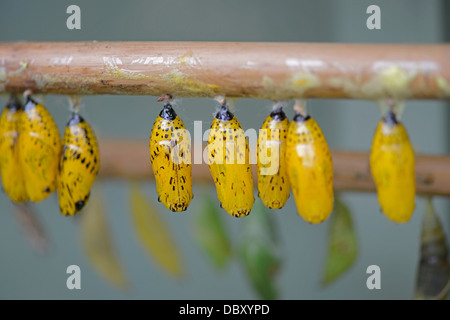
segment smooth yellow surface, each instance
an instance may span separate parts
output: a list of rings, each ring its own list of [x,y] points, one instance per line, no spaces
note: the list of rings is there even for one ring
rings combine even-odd
[[[373,140],[371,151],[370,162],[371,172],[377,188],[378,199],[381,209],[388,218],[395,222],[402,223],[409,221],[415,208],[415,158],[413,149],[404,126],[400,122],[396,125],[390,125],[381,120],[378,124]]]
[[[158,116],[153,126],[150,139],[150,157],[153,171],[155,176],[158,198],[165,206],[169,210],[175,212],[185,211],[188,207],[193,197],[192,188],[191,144],[184,125],[178,115],[174,120],[166,120]]]
[[[319,223],[327,219],[333,209],[334,196],[333,191],[333,168],[331,155],[325,138],[319,126],[313,118],[309,118],[308,120],[299,122],[293,120],[290,124],[288,134],[286,154],[286,163],[289,180],[293,193],[299,215],[303,217],[307,222],[314,223]]]
[[[230,121],[222,121],[215,118],[212,123],[208,140],[208,161],[209,169],[214,180],[218,197],[222,207],[231,215],[235,217],[241,217],[249,214],[254,203],[252,170],[249,160],[249,145],[242,127],[235,116]]]
[[[285,156],[286,148],[287,134],[289,126],[289,122],[288,117],[281,121],[274,119],[269,115],[264,122],[259,132],[257,151],[257,161],[258,195],[266,207],[273,209],[279,209],[284,206],[290,194],[290,188],[286,170]]]
[[[18,153],[17,140],[19,135],[18,128],[18,122],[21,116],[22,112],[21,110],[14,111],[7,108],[5,108],[0,118],[0,170],[3,188],[5,192],[11,200],[18,203],[25,202],[28,198],[26,193],[24,181],[18,158]]]
[[[60,138],[58,128],[51,115],[43,105],[30,101],[26,104],[31,104],[31,108],[24,110],[20,118],[19,125],[19,133],[18,145],[19,153],[19,161],[25,182],[25,187],[27,195],[30,201],[37,202],[44,200],[55,191],[57,184],[58,169],[61,146]]]

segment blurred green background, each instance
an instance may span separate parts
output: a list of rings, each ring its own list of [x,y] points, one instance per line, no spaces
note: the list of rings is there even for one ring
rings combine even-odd
[[[449,41],[450,5],[445,0],[421,1],[401,0],[376,2],[381,7],[381,30],[367,30],[366,25],[366,8],[375,2],[360,0],[273,1],[201,0],[177,1],[171,0],[143,1],[46,1],[0,0],[0,41],[170,41],[229,41],[405,43],[436,43]],[[0,192],[0,299],[257,299],[240,262],[235,258],[220,272],[216,271],[193,239],[192,220],[200,206],[202,186],[194,184],[194,198],[186,214],[167,213],[160,203],[154,202],[165,218],[183,258],[185,275],[182,281],[175,281],[149,260],[136,238],[130,219],[128,200],[130,182],[122,180],[97,181],[96,185],[103,187],[107,217],[118,253],[132,286],[126,293],[116,290],[94,270],[83,254],[78,233],[79,217],[70,218],[59,215],[56,194],[34,207],[51,240],[50,251],[44,255],[38,255],[31,249],[13,215],[8,199]],[[273,213],[280,238],[282,265],[275,280],[281,299],[408,299],[412,297],[419,255],[420,223],[426,200],[418,196],[415,213],[409,223],[397,226],[380,213],[375,193],[346,192],[341,196],[350,208],[358,238],[359,254],[352,268],[335,282],[324,288],[320,284],[327,248],[327,235],[330,219],[319,225],[309,225],[297,215],[292,195],[284,209]],[[81,99],[82,113],[94,128],[98,136],[135,138],[147,141],[155,118],[161,107],[155,97],[135,96],[89,96]],[[355,100],[315,99],[309,101],[309,110],[324,131],[331,149],[369,151],[376,124],[380,117],[379,108],[372,102]],[[417,153],[443,154],[450,152],[450,105],[443,101],[408,101],[402,118]],[[210,125],[217,104],[211,99],[184,99],[179,99],[176,109],[188,129],[192,130],[194,120],[202,120],[204,131]],[[270,111],[271,101],[243,99],[237,101],[235,113],[244,128],[258,128]],[[69,116],[67,98],[55,95],[46,97],[46,105],[62,131]],[[66,268],[73,263],[81,267],[81,290],[67,290],[66,285]],[[81,7],[81,30],[67,30],[66,25],[66,9],[71,3]],[[381,267],[381,290],[368,290],[366,286],[366,268],[373,263]],[[232,241],[236,243],[242,236],[242,220],[232,218],[224,211],[220,211]],[[436,197],[434,202],[448,235],[450,231],[450,202],[448,198]],[[144,183],[144,192],[152,201],[156,201],[156,191],[153,181]],[[205,190],[215,197],[215,192],[211,186]],[[287,110],[291,119],[294,111]]]

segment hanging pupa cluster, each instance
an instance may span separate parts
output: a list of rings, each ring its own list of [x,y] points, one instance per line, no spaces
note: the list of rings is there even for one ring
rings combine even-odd
[[[0,118],[0,170],[3,188],[8,196],[13,202],[20,203],[28,201],[39,202],[44,200],[57,190],[60,204],[60,213],[64,215],[73,215],[82,209],[88,200],[91,187],[99,168],[99,153],[96,138],[91,128],[77,112],[73,112],[72,116],[67,125],[62,144],[57,125],[51,115],[42,104],[35,101],[29,92],[25,92],[26,101],[24,107],[13,94],[10,99]]]
[[[275,103],[271,112],[264,122],[260,130],[257,148],[257,183],[258,195],[266,207],[274,209],[282,208],[289,197],[292,188],[299,215],[311,223],[320,223],[328,217],[333,209],[333,170],[330,152],[322,131],[313,118],[298,111],[290,124],[281,103]],[[207,147],[207,158],[209,170],[215,186],[220,206],[232,216],[243,217],[249,214],[254,203],[254,189],[249,143],[241,124],[233,113],[225,99],[220,99],[220,108],[215,114],[209,132]],[[185,129],[181,119],[177,116],[170,103],[170,96],[167,95],[159,101],[165,101],[165,105],[153,125],[150,141],[150,158],[156,181],[158,198],[170,211],[185,211],[193,196],[192,191],[191,166],[185,163],[178,164],[174,162],[173,150],[185,144],[180,150],[190,159],[190,145],[185,137],[181,139],[179,134],[175,135],[176,129]]]
[[[333,169],[330,151],[322,131],[313,118],[298,111],[290,124],[281,103],[275,103],[271,112],[260,129],[257,147],[257,180],[258,195],[266,207],[274,209],[279,209],[283,207],[289,197],[292,188],[299,215],[311,223],[319,223],[325,220],[333,210]],[[223,101],[220,108],[216,113],[210,131],[208,141],[208,165],[215,184],[218,198],[221,206],[232,216],[241,217],[249,214],[254,203],[252,170],[249,161],[249,149],[248,142],[242,127],[234,114],[230,111],[227,103]]]
[[[306,221],[313,224],[322,222],[328,218],[334,209],[333,163],[329,147],[325,137],[317,122],[306,111],[304,101],[297,100],[294,106],[295,115],[290,123],[283,109],[282,103],[274,103],[272,111],[261,126],[256,150],[257,154],[256,170],[258,195],[266,207],[273,209],[283,208],[292,191],[298,214]],[[221,104],[211,124],[207,145],[207,161],[221,207],[234,217],[242,217],[249,215],[254,202],[252,169],[249,160],[249,143],[242,127],[223,97],[217,97]],[[398,222],[405,222],[409,220],[414,210],[415,185],[414,164],[414,154],[405,129],[399,121],[395,111],[392,107],[380,121],[373,140],[370,158],[370,168],[377,188],[378,198],[383,212],[392,220]],[[166,102],[153,127],[150,142],[150,155],[157,186],[158,198],[170,211],[185,211],[192,198],[192,181],[190,164],[175,164],[172,151],[179,147],[190,160],[190,139],[180,139],[173,133],[175,129],[185,129],[183,124],[173,109],[169,99],[162,99]]]
[[[61,141],[56,123],[43,104],[37,102],[27,93],[24,106],[13,94],[0,117],[0,172],[4,191],[12,201],[19,203],[28,201],[40,202],[57,190],[61,215],[73,215],[80,211],[89,200],[91,188],[99,170],[99,147],[93,131],[74,105]],[[272,110],[260,128],[256,151],[256,170],[258,195],[266,207],[273,209],[283,208],[292,191],[298,214],[310,223],[319,223],[327,219],[333,210],[334,203],[332,158],[325,136],[317,123],[306,111],[302,102],[298,100],[294,107],[295,115],[290,123],[284,111],[282,103],[274,103]],[[414,153],[405,128],[399,120],[397,106],[389,100],[388,109],[383,115],[375,131],[370,156],[370,169],[377,188],[378,199],[381,209],[388,218],[399,223],[409,221],[415,208],[415,186]],[[249,143],[243,128],[226,101],[222,99],[210,127],[206,151],[209,170],[214,182],[220,206],[232,216],[237,217],[247,216],[251,211],[254,201],[254,188]],[[193,197],[192,186],[191,144],[189,133],[172,106],[172,96],[164,95],[157,100],[165,102],[152,127],[149,145],[150,159],[156,182],[158,199],[168,209],[175,212],[186,211]]]

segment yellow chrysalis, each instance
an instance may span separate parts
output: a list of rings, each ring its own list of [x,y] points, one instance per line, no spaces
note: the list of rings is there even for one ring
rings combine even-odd
[[[71,117],[66,126],[62,142],[63,143],[62,152],[60,158],[60,173],[58,179],[58,186],[57,190],[59,199],[60,213],[64,215],[73,215],[80,211],[88,202],[92,185],[98,173],[100,164],[99,148],[96,137],[92,129],[89,125],[78,113],[74,112]]]
[[[377,188],[378,200],[382,211],[391,220],[399,223],[403,223],[409,221],[415,208],[415,159],[414,152],[405,128],[398,120],[394,112],[388,111],[379,123],[376,129],[372,144],[370,159],[371,172]]]
[[[171,104],[167,102],[157,118],[153,126],[150,139],[150,156],[152,167],[155,177],[158,196],[158,200],[164,204],[166,208],[174,212],[186,211],[193,197],[192,188],[191,146],[190,141],[190,136],[179,116],[175,112]]]
[[[22,171],[19,164],[17,143],[19,134],[19,127],[18,123],[22,113],[22,106],[15,96],[12,95],[0,118],[0,170],[3,188],[8,197],[14,202],[20,203],[26,201],[28,197],[27,196]]]
[[[36,103],[29,95],[19,122],[19,136],[18,140],[19,162],[24,177],[26,193],[30,201],[37,202],[46,199],[56,188],[58,172],[60,151],[60,138],[58,128],[51,115],[42,104]]]
[[[334,198],[333,187],[333,169],[332,160],[328,145],[324,136],[320,128],[316,122],[312,117],[297,113],[289,127],[286,152],[286,163],[289,180],[293,193],[299,215],[303,217],[307,222],[314,223],[319,223],[325,220],[329,216],[333,209]]]
[[[257,161],[258,195],[266,207],[273,209],[279,209],[284,206],[290,194],[290,188],[286,170],[285,156],[286,148],[287,134],[289,126],[289,121],[281,107],[272,111],[270,115],[265,120],[260,130],[257,147]]]
[[[249,144],[242,127],[237,119],[229,110],[228,105],[223,104],[221,108],[217,113],[212,123],[207,144],[208,160],[209,169],[214,181],[221,207],[234,217],[241,217],[249,214],[254,203],[252,170],[249,161]]]

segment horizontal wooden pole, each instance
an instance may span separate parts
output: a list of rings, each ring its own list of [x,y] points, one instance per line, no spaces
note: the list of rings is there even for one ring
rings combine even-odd
[[[207,42],[15,42],[11,43],[0,43],[0,93],[11,92],[20,93],[28,89],[41,94],[89,95],[95,94],[144,95],[158,96],[167,93],[181,97],[211,97],[218,95],[278,100],[305,98],[330,98],[379,99],[389,96],[398,99],[450,99],[450,44],[365,44],[309,43]]]
[[[141,180],[146,179],[154,179],[150,161],[149,148],[148,142],[133,140],[118,140],[102,139],[99,141],[101,160],[99,178],[112,178],[135,179]],[[360,191],[375,192],[375,186],[370,173],[369,160],[369,154],[352,152],[332,151],[334,170],[334,183],[336,190]],[[450,196],[450,156],[416,155],[416,188],[418,194]],[[202,164],[193,164],[193,181],[197,183],[213,183],[207,164],[203,162]],[[254,178],[256,179],[256,166],[253,165]]]

